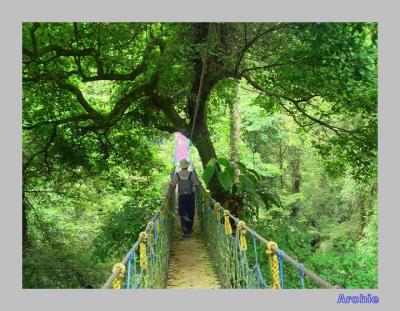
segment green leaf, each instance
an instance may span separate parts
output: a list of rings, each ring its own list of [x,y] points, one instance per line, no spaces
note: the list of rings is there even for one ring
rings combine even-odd
[[[244,175],[240,175],[239,178],[240,183],[245,190],[246,191],[250,193],[254,193],[255,191],[255,185],[251,179],[248,176]]]
[[[233,183],[233,180],[231,176],[228,171],[218,172],[218,179],[220,183],[226,191],[230,191],[231,188]]]
[[[258,173],[258,172],[252,169],[248,168],[247,171],[253,174],[258,181],[261,177]]]
[[[246,175],[248,177],[255,183],[257,183],[257,181],[261,179],[261,178],[260,174],[256,171],[252,169],[246,167],[242,162],[237,162],[238,166],[240,169],[242,174]]]
[[[230,160],[228,160],[224,158],[217,158],[217,162],[221,165],[225,167],[230,167],[231,165],[229,161]]]
[[[205,170],[204,171],[202,176],[203,178],[203,180],[207,186],[208,186],[211,179],[213,175],[215,170],[215,166],[207,165]]]
[[[245,171],[247,171],[247,169],[245,165],[241,162],[239,162],[241,161],[237,162],[237,164],[239,168],[242,172]]]
[[[219,158],[218,157],[217,162],[224,167],[224,171],[228,172],[232,179],[234,179],[233,178],[235,174],[235,170],[230,161],[224,158]]]
[[[208,161],[207,166],[210,166],[215,167],[216,163],[217,163],[215,158],[212,158]]]
[[[241,184],[239,183],[237,184],[233,184],[233,191],[239,195],[242,195],[243,193],[243,188]]]
[[[264,191],[257,191],[257,193],[262,200],[266,206],[267,208],[273,206],[271,205],[280,206],[280,204],[279,203],[273,195],[272,193]]]

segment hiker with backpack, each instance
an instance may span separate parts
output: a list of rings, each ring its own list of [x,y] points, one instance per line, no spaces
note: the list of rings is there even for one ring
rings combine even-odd
[[[172,179],[171,186],[175,189],[178,184],[178,211],[180,216],[182,229],[183,233],[183,237],[189,237],[192,232],[194,220],[195,210],[195,195],[194,188],[199,186],[199,181],[195,171],[189,171],[188,168],[190,164],[186,159],[182,159],[180,162],[181,171],[174,174]]]

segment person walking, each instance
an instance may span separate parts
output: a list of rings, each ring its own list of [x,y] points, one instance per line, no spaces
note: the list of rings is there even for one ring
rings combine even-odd
[[[189,237],[192,232],[193,228],[195,211],[195,189],[200,185],[199,180],[195,171],[189,171],[188,169],[190,162],[183,158],[180,162],[181,171],[174,173],[171,183],[171,186],[174,190],[178,185],[178,212],[180,217],[182,230],[183,232],[183,237]]]

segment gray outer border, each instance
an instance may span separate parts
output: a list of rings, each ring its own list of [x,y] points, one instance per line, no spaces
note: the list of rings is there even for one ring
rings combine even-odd
[[[319,0],[305,1],[263,1],[249,0],[238,2],[204,0],[192,1],[188,0],[150,1],[122,1],[114,0],[110,2],[92,1],[22,1],[16,0],[1,9],[1,67],[2,105],[0,126],[1,144],[1,227],[2,250],[1,255],[2,279],[1,286],[2,306],[6,305],[12,309],[32,308],[65,310],[87,306],[101,309],[140,308],[186,307],[191,309],[220,308],[234,310],[255,308],[286,307],[321,307],[330,309],[337,307],[336,300],[339,292],[356,295],[371,293],[379,296],[381,301],[376,307],[389,306],[395,303],[394,292],[397,287],[395,281],[396,270],[394,250],[397,244],[392,242],[397,233],[394,225],[399,213],[394,204],[396,197],[395,173],[399,172],[398,160],[399,152],[397,140],[389,135],[398,133],[396,119],[399,112],[395,102],[395,78],[399,63],[399,49],[396,40],[398,26],[395,14],[398,10],[388,1],[323,1]],[[379,290],[287,290],[277,291],[243,290],[152,290],[130,291],[68,290],[21,290],[21,283],[21,132],[21,23],[25,21],[192,21],[379,21],[379,185],[378,189],[379,205]]]

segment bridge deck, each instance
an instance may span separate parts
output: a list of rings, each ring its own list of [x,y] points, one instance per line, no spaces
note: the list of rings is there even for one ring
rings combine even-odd
[[[211,265],[211,261],[206,247],[202,238],[200,226],[196,213],[195,221],[192,235],[188,238],[181,237],[181,233],[179,221],[179,216],[176,220],[174,239],[172,244],[170,268],[169,272],[167,288],[220,288],[217,277]]]

